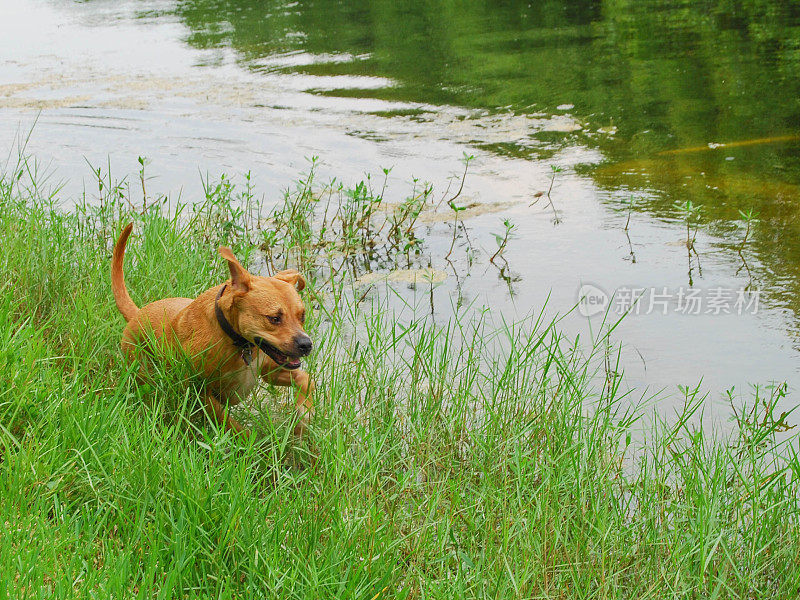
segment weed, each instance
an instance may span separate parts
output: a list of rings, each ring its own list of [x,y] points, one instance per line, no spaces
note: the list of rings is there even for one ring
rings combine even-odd
[[[556,175],[562,171],[562,168],[556,165],[551,165],[551,177],[548,189],[546,192],[538,192],[534,194],[534,200],[530,203],[530,207],[536,204],[541,197],[546,196],[553,213],[553,224],[557,225],[561,223],[561,219],[551,197],[551,193],[555,182]]]
[[[682,216],[686,226],[686,236],[685,245],[687,250],[688,266],[688,282],[691,287],[693,284],[693,271],[692,254],[694,254],[697,260],[697,267],[699,275],[702,276],[702,268],[700,262],[700,258],[695,246],[696,242],[696,238],[699,226],[699,218],[703,208],[694,204],[689,199],[685,203],[676,203],[676,207]]]
[[[489,261],[494,265],[494,261],[498,256],[502,256],[510,239],[514,236],[513,232],[516,227],[517,226],[508,219],[504,219],[503,223],[504,229],[503,233],[499,234],[495,233],[494,235],[498,247],[494,254],[490,257]]]
[[[753,279],[751,271],[743,252],[750,238],[752,228],[758,221],[757,216],[752,209],[751,209],[746,212],[740,210],[739,213],[746,225],[745,233],[741,243],[737,248],[737,252],[742,262],[741,266],[737,269],[736,273],[737,277],[742,270],[745,269],[748,275],[748,283],[744,289],[749,291],[752,287],[753,283]]]
[[[636,263],[636,257],[631,240],[629,230],[630,222],[632,214],[635,204],[635,199],[632,195],[629,200],[627,217],[624,229],[627,241],[629,253],[627,258],[631,261],[632,265]]]

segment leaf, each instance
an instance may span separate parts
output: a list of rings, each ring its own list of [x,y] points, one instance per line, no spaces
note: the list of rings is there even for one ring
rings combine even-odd
[[[466,553],[462,550],[458,550],[458,555],[465,567],[469,569],[474,569],[475,567],[474,563]]]

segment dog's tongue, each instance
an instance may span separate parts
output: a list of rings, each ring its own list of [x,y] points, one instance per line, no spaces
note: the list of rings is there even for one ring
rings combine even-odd
[[[277,358],[279,359],[278,361],[284,368],[293,369],[299,368],[301,365],[301,360],[289,360],[289,357],[283,354],[279,354]]]

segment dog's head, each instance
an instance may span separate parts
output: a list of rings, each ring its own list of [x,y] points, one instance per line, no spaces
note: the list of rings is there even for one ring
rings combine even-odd
[[[252,276],[239,262],[229,248],[221,247],[218,252],[227,260],[231,275],[230,292],[226,292],[219,301],[219,305],[226,313],[239,334],[256,345],[278,364],[287,369],[297,369],[300,365],[300,359],[311,352],[313,342],[304,330],[305,308],[298,292],[305,287],[305,279],[296,270],[284,270],[270,277]]]

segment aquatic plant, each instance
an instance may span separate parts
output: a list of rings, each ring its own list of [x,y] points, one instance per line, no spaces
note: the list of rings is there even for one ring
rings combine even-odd
[[[494,254],[489,258],[489,262],[493,264],[495,260],[498,256],[502,256],[510,239],[514,236],[513,232],[516,227],[516,225],[508,219],[504,219],[503,222],[504,231],[500,234],[494,233],[493,235],[496,241],[498,247]]]
[[[557,174],[561,172],[562,168],[556,165],[551,165],[551,176],[548,188],[546,192],[538,192],[534,194],[533,201],[528,205],[533,207],[544,195],[548,200],[549,205],[553,213],[553,224],[557,225],[561,223],[561,218],[559,215],[552,198],[551,194],[555,180]]]
[[[745,224],[745,232],[742,241],[737,248],[737,252],[742,262],[741,266],[737,269],[736,274],[737,276],[744,268],[748,275],[748,282],[744,289],[751,290],[753,283],[753,278],[752,273],[743,252],[750,238],[752,228],[758,221],[757,215],[751,207],[747,212],[740,210],[739,213]]]
[[[631,217],[635,204],[635,199],[632,195],[629,200],[628,207],[628,211],[625,225],[624,230],[628,246],[629,253],[627,258],[631,261],[632,265],[636,263],[636,257],[631,240],[629,230],[630,223]]]
[[[685,245],[687,250],[688,260],[688,282],[691,287],[694,283],[693,278],[693,271],[692,254],[696,256],[698,273],[702,276],[702,268],[700,262],[700,258],[695,246],[699,225],[699,218],[703,207],[694,204],[690,199],[685,202],[677,202],[675,206],[685,222],[686,228],[686,236]]]

